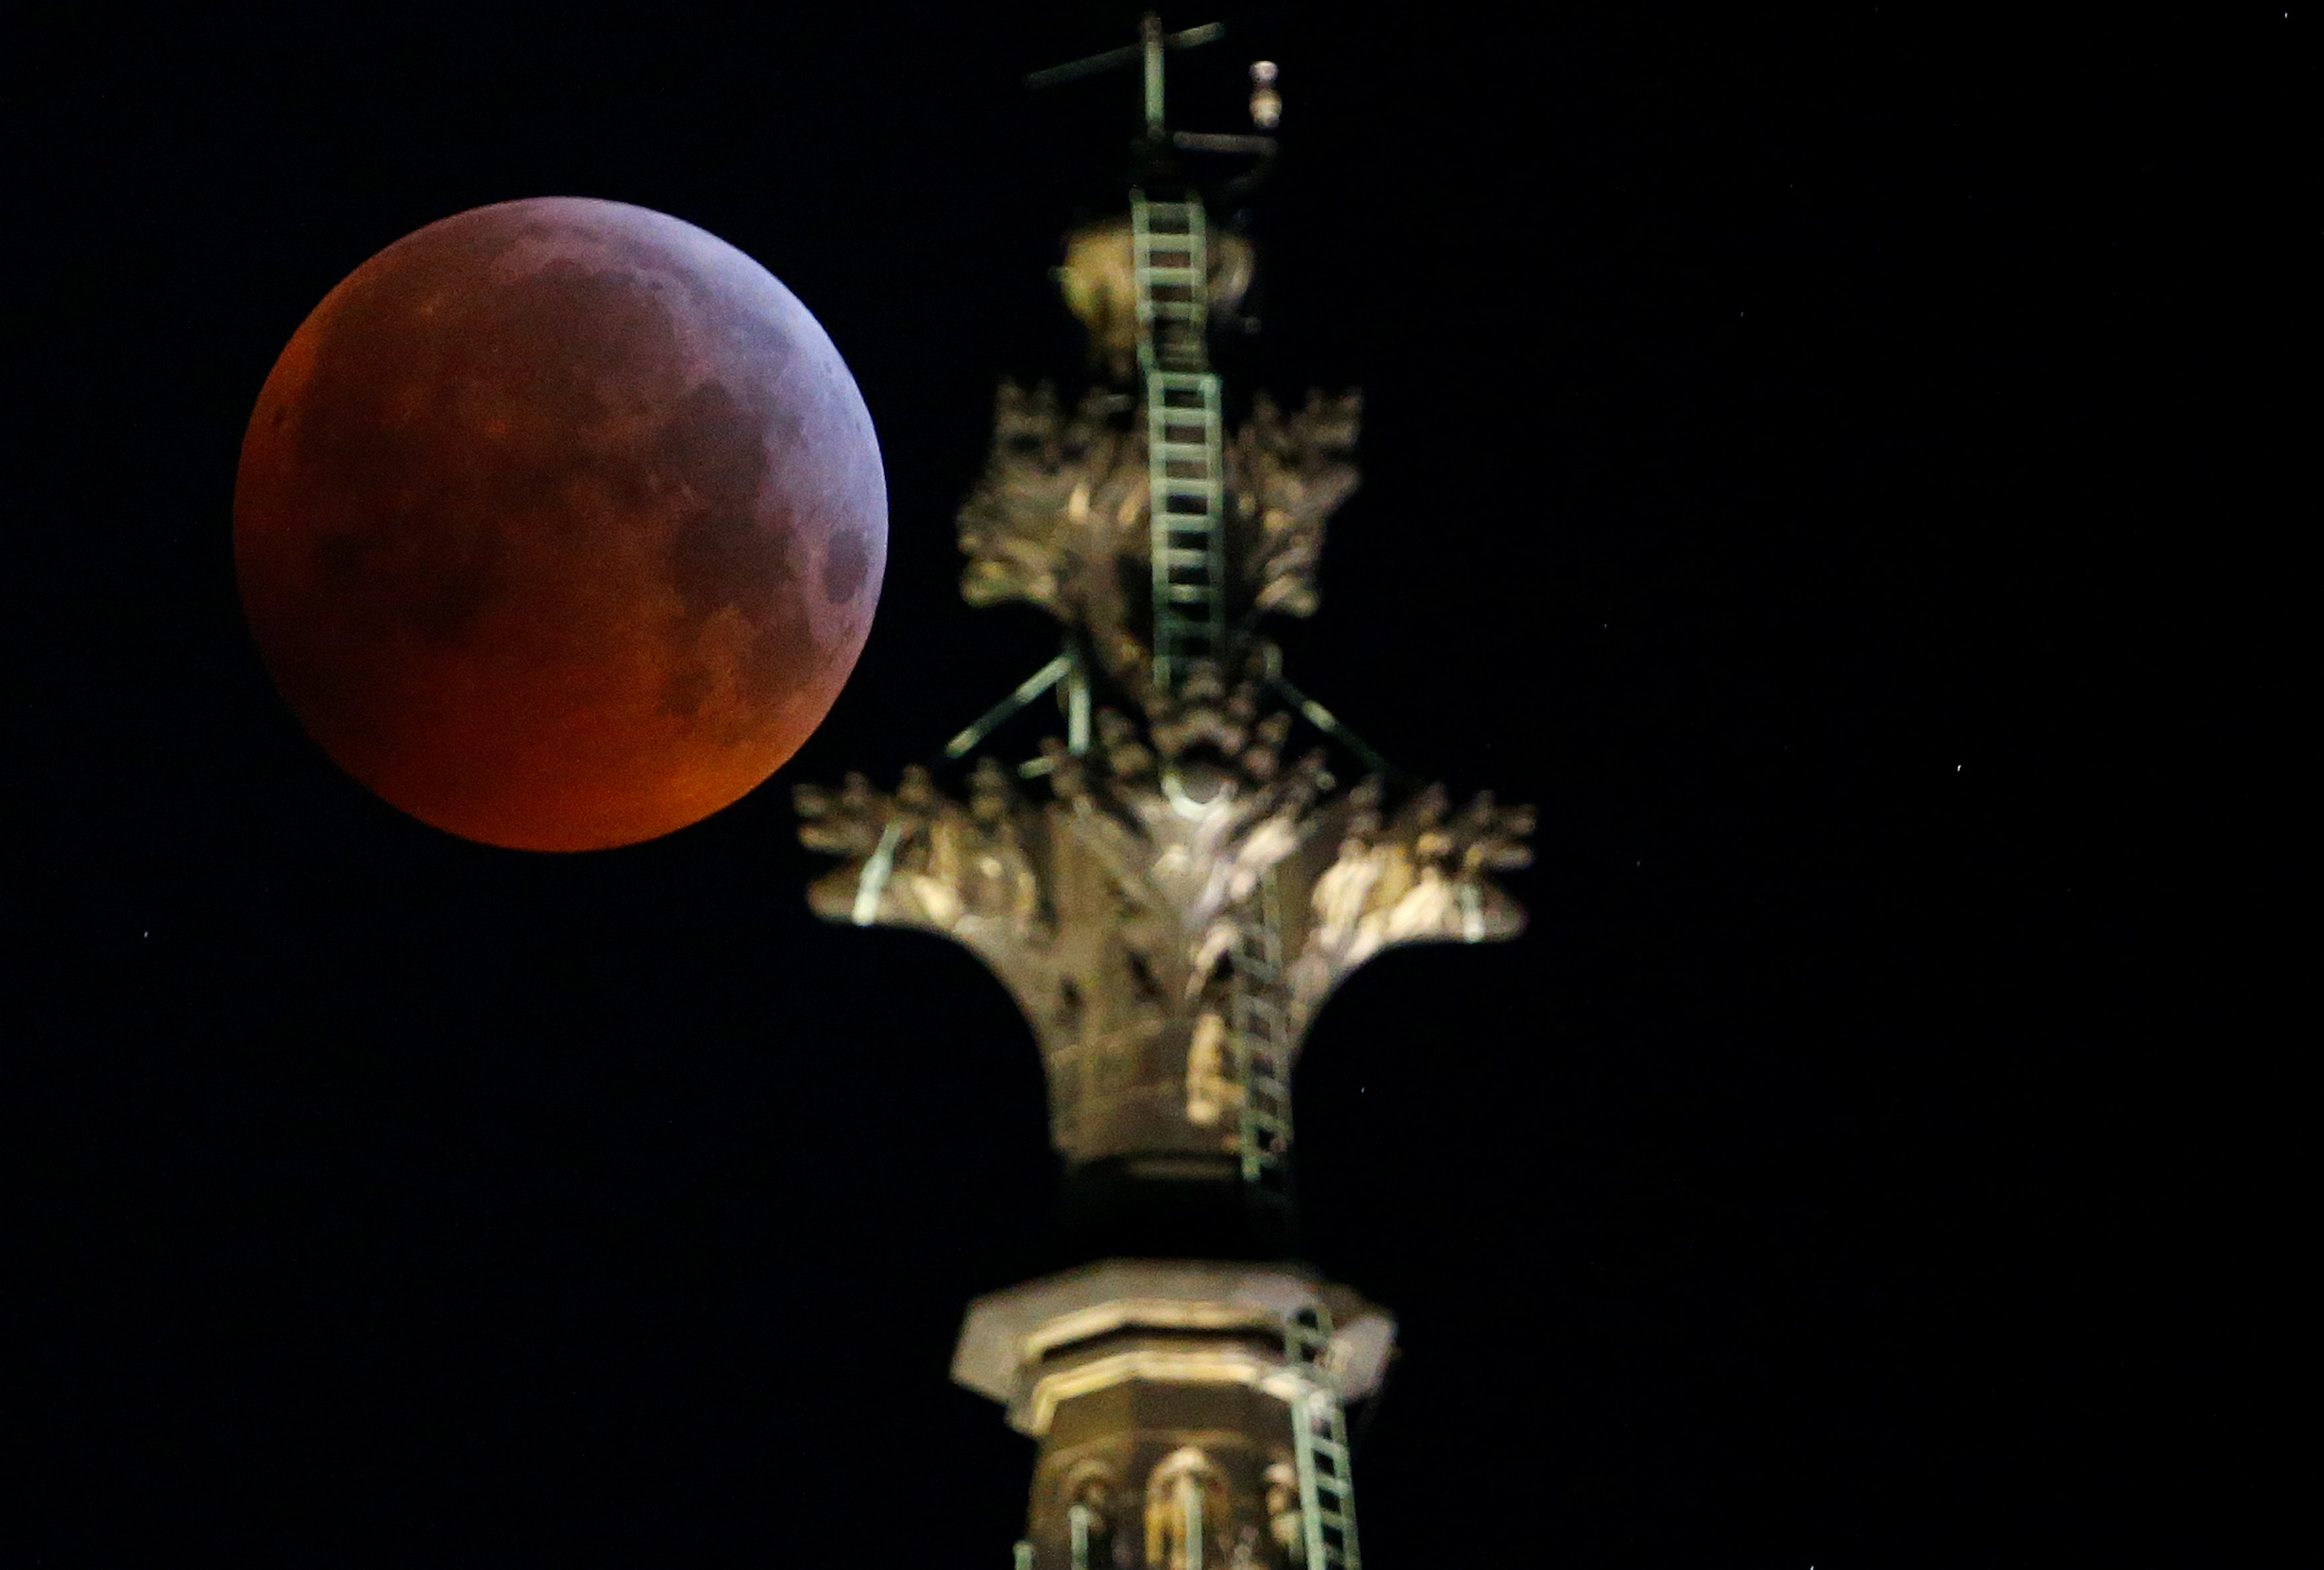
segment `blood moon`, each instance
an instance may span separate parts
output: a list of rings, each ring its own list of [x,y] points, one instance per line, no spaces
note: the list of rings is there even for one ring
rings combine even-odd
[[[610,201],[549,197],[485,207],[434,223],[379,252],[333,289],[297,331],[265,382],[243,445],[234,510],[236,569],[249,625],[278,686],[315,740],[347,772],[392,805],[453,834],[517,849],[580,850],[644,841],[696,822],[753,789],[794,753],[826,713],[861,653],[875,608],[888,544],[884,475],[869,411],[832,341],[791,291],[741,252],[678,218]]]

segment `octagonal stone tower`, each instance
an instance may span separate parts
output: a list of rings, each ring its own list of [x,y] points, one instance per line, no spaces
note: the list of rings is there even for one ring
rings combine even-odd
[[[1353,1564],[1352,1495],[1339,1406],[1376,1391],[1391,1347],[1393,1322],[1348,1289],[1323,1285],[1299,1268],[1117,1259],[1016,1288],[972,1304],[953,1371],[957,1381],[1006,1403],[1010,1424],[1039,1441],[1027,1543],[1035,1565]]]

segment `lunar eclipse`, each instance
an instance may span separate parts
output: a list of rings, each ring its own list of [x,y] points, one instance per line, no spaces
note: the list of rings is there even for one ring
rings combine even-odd
[[[293,335],[263,386],[244,442],[234,510],[237,574],[250,629],[279,688],[317,743],[384,801],[443,831],[494,846],[579,851],[639,842],[689,825],[746,794],[795,753],[836,699],[867,638],[886,561],[886,493],[877,440],[863,400],[831,339],[791,291],[742,252],[678,218],[608,201],[549,197],[477,208],[430,225],[374,256],[330,292]]]

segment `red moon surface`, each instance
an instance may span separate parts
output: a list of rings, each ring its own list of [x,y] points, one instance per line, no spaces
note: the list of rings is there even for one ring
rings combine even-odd
[[[693,823],[751,792],[797,750],[832,705],[865,643],[885,565],[885,478],[870,416],[844,362],[807,308],[757,262],[697,227],[643,208],[590,199],[543,198],[482,207],[432,224],[381,252],[334,289],[296,332],[265,382],[244,442],[234,506],[236,567],[248,622],[275,682],[312,737],[347,772],[392,805],[452,834],[511,849],[582,851],[643,841]]]

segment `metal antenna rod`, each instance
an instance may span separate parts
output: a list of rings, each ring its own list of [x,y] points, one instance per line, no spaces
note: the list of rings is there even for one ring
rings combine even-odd
[[[1138,60],[1146,56],[1147,45],[1141,41],[1032,72],[1024,79],[1028,88],[1038,90]],[[1173,50],[1190,48],[1212,42],[1226,34],[1227,23],[1219,21],[1161,36],[1161,47]]]
[[[1161,135],[1164,123],[1163,38],[1158,14],[1148,12],[1142,17],[1141,27],[1144,74],[1144,101],[1148,134],[1157,139]]]

